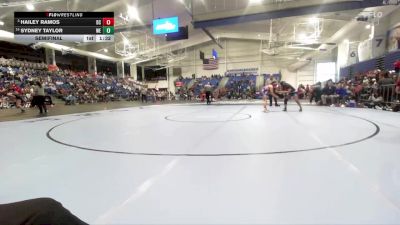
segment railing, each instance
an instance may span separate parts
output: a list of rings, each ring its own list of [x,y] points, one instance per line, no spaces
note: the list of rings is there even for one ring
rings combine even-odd
[[[378,90],[381,95],[382,96],[385,103],[390,104],[394,103],[398,103],[400,96],[400,90],[396,90],[396,85],[392,84],[388,85],[381,85]]]
[[[396,90],[396,86],[395,84],[391,84],[389,85],[380,85],[376,91],[377,91],[379,95],[383,98],[382,104],[383,103],[387,105],[400,104],[399,99],[400,101],[400,90]],[[362,102],[370,102],[369,96],[370,97],[372,93],[373,95],[374,90],[370,89],[372,90],[364,91],[360,94],[358,101]]]

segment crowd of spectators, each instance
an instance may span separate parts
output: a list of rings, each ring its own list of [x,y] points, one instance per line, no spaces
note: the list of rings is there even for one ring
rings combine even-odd
[[[36,69],[47,69],[47,65],[43,62],[31,62],[24,60],[14,59],[16,58],[10,59],[4,58],[2,55],[0,58],[0,66],[1,66],[10,70],[13,68],[19,68]],[[2,71],[0,71],[0,72],[4,72]]]
[[[242,75],[238,76],[231,76],[226,86],[227,90],[227,98],[230,99],[253,99],[255,98],[256,90],[256,75]]]
[[[309,86],[303,89],[299,85],[299,93],[303,93],[306,99],[307,97],[310,103],[314,102],[319,105],[341,106],[356,107],[365,107],[397,111],[399,110],[400,90],[400,76],[393,72],[385,71],[375,70],[362,74],[358,74],[352,79],[345,78],[336,83],[331,80],[322,83],[318,81],[315,85]]]
[[[226,75],[228,78],[228,80],[224,87],[219,87],[219,83],[222,81],[223,76],[216,74],[209,77],[203,76],[193,79],[189,79],[181,77],[176,80],[182,82],[182,87],[178,87],[176,90],[176,98],[182,100],[195,100],[204,101],[205,97],[205,93],[204,86],[209,82],[213,90],[213,98],[218,99],[226,98],[230,100],[245,99],[252,99],[256,98],[256,92],[257,94],[256,85],[256,75],[246,75],[242,74],[236,75]],[[194,79],[193,85],[187,85]]]
[[[205,97],[205,92],[204,88],[207,83],[211,83],[210,84],[213,90],[216,90],[222,78],[222,76],[218,75],[212,75],[211,77],[203,76],[197,78],[191,79],[181,77],[176,80],[182,82],[182,86],[176,88],[174,99],[178,100],[199,101],[204,101]],[[192,82],[193,81],[192,85],[188,85]]]
[[[68,105],[93,103],[100,102],[118,101],[122,99],[130,101],[134,100],[153,101],[164,101],[170,98],[170,93],[165,89],[157,89],[159,88],[148,89],[145,85],[130,78],[118,78],[114,76],[100,75],[93,75],[86,72],[76,72],[67,70],[49,71],[44,63],[31,63],[23,62],[13,59],[6,59],[2,58],[0,64],[0,108],[9,108],[15,106],[16,100],[11,96],[15,96],[15,90],[18,90],[16,94],[22,98],[24,107],[29,107],[34,89],[34,83],[38,82],[43,84],[48,99],[51,97],[60,99]]]
[[[256,81],[257,75],[245,75],[229,76],[226,85],[218,87],[223,77],[221,75],[203,76],[193,80],[181,77],[176,80],[182,82],[182,87],[177,87],[175,93],[169,92],[165,89],[149,88],[145,85],[130,78],[119,78],[102,73],[95,75],[84,72],[77,72],[65,70],[48,71],[47,65],[43,63],[34,63],[12,59],[7,59],[0,57],[0,108],[8,108],[13,106],[13,100],[10,96],[17,91],[23,100],[23,107],[29,107],[34,91],[34,84],[38,82],[43,85],[46,95],[63,100],[68,105],[115,101],[121,100],[151,102],[175,100],[204,101],[205,95],[204,86],[209,83],[213,89],[213,98],[226,99],[253,99],[257,97]],[[375,70],[362,74],[358,74],[352,79],[345,78],[336,83],[331,80],[310,85],[298,85],[298,98],[320,105],[379,108],[389,110],[398,110],[400,91],[400,77],[394,72]],[[51,104],[51,97],[46,100]]]

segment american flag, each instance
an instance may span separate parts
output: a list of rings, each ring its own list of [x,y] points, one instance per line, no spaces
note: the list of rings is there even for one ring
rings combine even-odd
[[[209,59],[204,59],[203,62],[203,69],[206,70],[214,70],[218,69],[218,59],[211,58]]]

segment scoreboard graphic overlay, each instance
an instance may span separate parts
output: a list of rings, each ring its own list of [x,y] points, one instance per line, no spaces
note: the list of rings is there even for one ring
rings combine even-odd
[[[14,31],[15,39],[22,42],[105,42],[114,42],[114,12],[14,12]]]

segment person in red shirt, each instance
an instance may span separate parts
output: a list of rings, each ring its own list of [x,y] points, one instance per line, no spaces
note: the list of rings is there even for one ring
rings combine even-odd
[[[22,114],[23,113],[25,112],[25,109],[23,109],[22,104],[23,101],[22,96],[23,94],[22,89],[15,84],[12,84],[10,88],[9,89],[9,93],[6,95],[9,97],[13,100],[15,100],[16,104],[16,108],[20,109]]]
[[[397,78],[395,90],[396,94],[400,95],[400,74]]]
[[[398,73],[400,72],[400,60],[398,60],[394,63],[394,67],[397,74]]]

